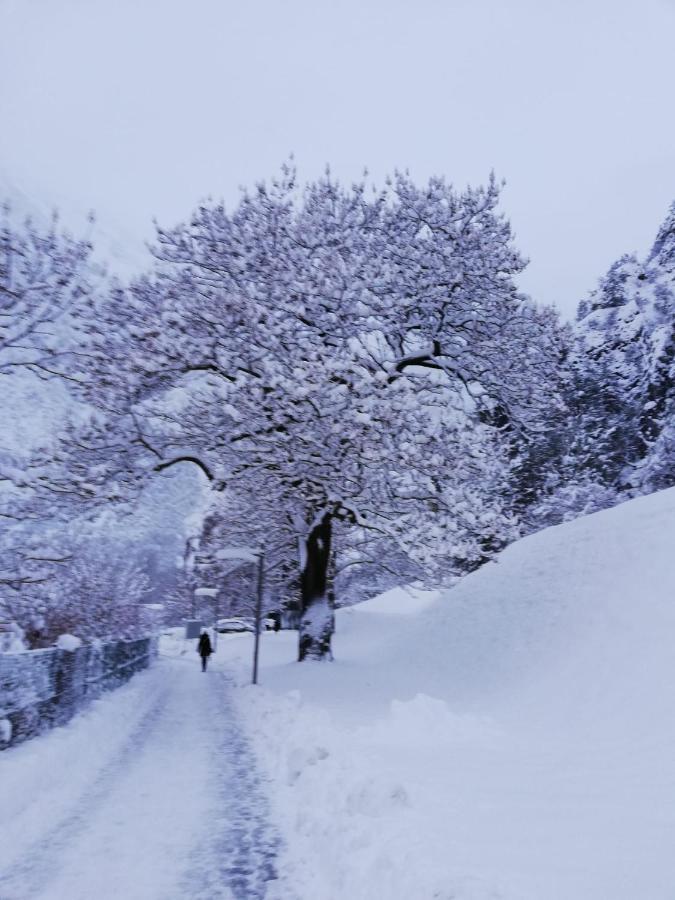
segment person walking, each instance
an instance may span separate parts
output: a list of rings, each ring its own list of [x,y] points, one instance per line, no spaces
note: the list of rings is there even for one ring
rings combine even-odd
[[[206,672],[208,659],[213,650],[209,636],[205,629],[203,630],[198,642],[197,650],[201,657],[202,671]]]

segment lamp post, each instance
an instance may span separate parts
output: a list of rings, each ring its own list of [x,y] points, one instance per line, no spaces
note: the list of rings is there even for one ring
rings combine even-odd
[[[265,555],[264,548],[227,547],[220,550],[214,555],[217,560],[239,560],[252,563],[257,566],[257,576],[255,610],[255,628],[253,661],[252,684],[258,684],[258,678],[259,645],[260,637],[263,599],[264,587],[264,559]]]
[[[260,638],[263,591],[264,565],[264,550],[261,548],[258,553],[257,588],[256,595],[255,618],[255,629],[254,652],[253,665],[252,684],[256,685],[258,677],[259,642]]]

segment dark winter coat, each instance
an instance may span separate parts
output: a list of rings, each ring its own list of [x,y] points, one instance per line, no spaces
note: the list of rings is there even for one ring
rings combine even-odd
[[[208,634],[204,633],[199,637],[198,651],[201,656],[209,656],[213,652],[211,642]]]

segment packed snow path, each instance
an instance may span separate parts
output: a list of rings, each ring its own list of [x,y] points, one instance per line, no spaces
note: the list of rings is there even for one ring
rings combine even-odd
[[[275,879],[276,838],[266,820],[266,804],[252,768],[252,757],[233,714],[226,677],[216,670],[201,674],[196,653],[187,658],[163,659],[128,685],[102,699],[67,726],[2,754],[0,763],[0,900],[73,900],[207,898],[263,900]]]

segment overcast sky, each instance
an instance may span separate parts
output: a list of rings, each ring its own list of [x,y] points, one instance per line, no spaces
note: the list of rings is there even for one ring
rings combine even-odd
[[[182,218],[207,194],[235,202],[239,186],[273,174],[292,151],[303,176],[312,177],[328,162],[335,173],[351,180],[367,165],[374,177],[407,166],[418,179],[440,172],[458,186],[484,181],[491,169],[507,181],[502,207],[514,224],[519,248],[532,260],[522,284],[538,299],[556,303],[568,314],[615,258],[628,250],[646,251],[675,194],[675,0],[236,0],[0,0],[0,174],[42,203],[60,202],[69,212],[96,208],[102,221],[139,239],[150,236],[153,215],[166,225]]]

